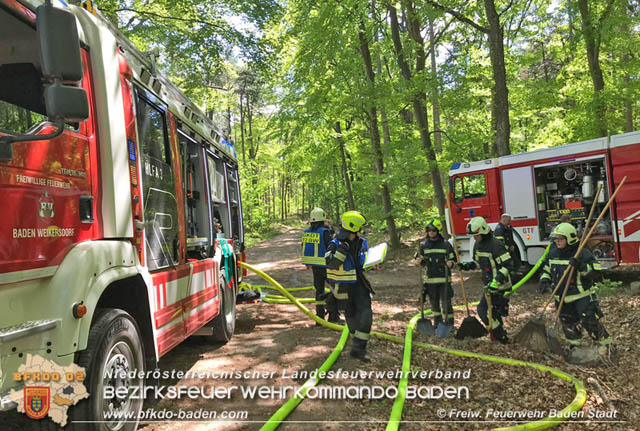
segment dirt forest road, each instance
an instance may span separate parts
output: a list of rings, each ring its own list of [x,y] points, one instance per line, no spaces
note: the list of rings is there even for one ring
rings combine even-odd
[[[280,400],[278,392],[287,387],[299,387],[306,379],[295,374],[319,368],[337,343],[340,333],[317,326],[292,305],[262,304],[238,306],[236,333],[226,345],[210,343],[204,337],[193,337],[169,352],[159,363],[160,371],[184,371],[227,374],[232,376],[197,376],[193,378],[160,379],[159,386],[183,385],[217,389],[217,399],[183,396],[178,400],[146,398],[143,413],[150,414],[138,429],[146,431],[258,430],[292,393]],[[425,372],[426,376],[410,379],[409,385],[422,390],[421,396],[406,401],[400,430],[483,430],[518,424],[559,411],[570,403],[575,394],[572,384],[531,368],[507,366],[415,348],[412,357],[412,370]],[[621,354],[618,366],[598,368],[576,367],[513,344],[505,346],[490,342],[488,338],[463,341],[416,336],[417,340],[453,348],[535,362],[559,368],[580,378],[587,388],[587,402],[572,421],[556,428],[563,431],[599,430],[610,431],[637,430],[640,419],[637,393],[640,389],[640,338],[636,329],[640,321],[640,296],[624,288],[602,299],[606,325],[615,338]],[[379,399],[364,396],[359,399],[338,394],[337,399],[307,399],[300,404],[278,430],[384,430],[393,404],[392,392],[399,382],[393,375],[401,369],[403,346],[373,338],[368,348],[372,363],[364,364],[348,356],[349,343],[332,368],[341,374],[320,382],[332,388],[377,387],[390,391]],[[407,239],[405,247],[369,277],[375,290],[373,329],[403,337],[408,322],[419,310],[418,268],[408,264],[420,238]],[[267,273],[286,287],[311,286],[312,274],[299,263],[301,230],[293,229],[247,250],[248,262]],[[529,282],[513,296],[506,326],[511,335],[541,309],[544,298],[536,292],[536,282]],[[482,288],[477,271],[464,274],[471,302],[479,299]],[[454,275],[455,304],[463,304],[458,279]],[[455,397],[446,400],[437,390],[454,387]],[[274,398],[242,392],[260,387]],[[195,416],[204,412],[215,416],[215,420],[202,420]],[[255,284],[267,284],[255,275],[246,280]],[[456,328],[466,315],[461,309],[456,316]],[[363,378],[353,375],[358,369],[368,374]],[[596,387],[588,378],[598,382]],[[168,421],[167,414],[175,415]]]
[[[572,385],[548,374],[530,368],[505,366],[414,348],[412,369],[430,372],[430,378],[410,380],[409,384],[418,387],[454,387],[462,399],[437,399],[435,391],[428,397],[406,400],[401,429],[459,430],[480,430],[526,422],[527,417],[535,419],[560,410],[570,403],[575,393]],[[245,371],[264,374],[259,378],[244,378],[167,381],[160,384],[211,385],[218,387],[259,387],[278,388],[303,385],[305,378],[295,378],[295,373],[315,370],[326,359],[337,342],[339,333],[317,326],[292,305],[264,304],[239,306],[236,334],[227,345],[211,345],[196,337],[173,350],[161,362],[161,370],[222,371]],[[505,346],[484,339],[460,341],[450,338],[444,340],[417,336],[419,340],[455,348],[537,362],[560,368],[582,379],[588,391],[587,403],[570,424],[559,426],[560,430],[637,430],[638,413],[637,394],[640,388],[638,367],[639,339],[632,323],[640,321],[640,297],[621,292],[602,299],[602,304],[607,316],[605,321],[621,349],[618,367],[592,369],[572,366],[512,344]],[[404,337],[407,321],[418,311],[418,269],[409,263],[419,237],[369,277],[377,293],[374,297],[374,330]],[[394,399],[385,396],[380,399],[310,399],[302,402],[279,430],[381,430],[385,428]],[[237,421],[147,423],[141,430],[258,430],[286,399],[262,399],[233,390],[230,400],[185,399],[178,401],[146,402],[145,408],[198,411],[211,410],[229,416],[243,411],[246,416]],[[286,287],[310,286],[313,276],[299,264],[300,230],[294,229],[251,248],[247,253],[248,262],[267,273]],[[373,362],[364,365],[348,356],[348,346],[331,369],[351,372],[361,370],[368,373],[366,378],[356,378],[352,375],[335,377],[320,382],[333,387],[367,386],[396,387],[399,380],[377,374],[383,372],[396,373],[401,367],[403,346],[373,338],[368,349]],[[541,308],[543,297],[536,293],[536,282],[529,282],[513,297],[506,325],[512,334]],[[478,300],[482,292],[478,272],[470,272],[465,280],[471,301]],[[462,297],[456,275],[454,304],[462,304]],[[602,394],[587,378],[595,378],[606,393]],[[466,315],[462,311],[456,313],[456,327]],[[247,280],[255,284],[266,284],[255,275]],[[459,373],[449,376],[440,374],[448,371]]]

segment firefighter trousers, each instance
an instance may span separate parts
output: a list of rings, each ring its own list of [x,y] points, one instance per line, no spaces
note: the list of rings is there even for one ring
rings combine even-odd
[[[584,328],[593,340],[597,341],[603,345],[610,344],[611,338],[600,320],[604,315],[594,294],[568,303],[564,303],[560,314],[564,335],[570,345],[577,346],[581,344],[582,330]],[[557,299],[555,303],[557,309],[559,302]]]
[[[428,296],[430,303],[435,325],[444,320],[451,322],[453,322],[453,308],[451,299],[454,293],[453,289],[450,283],[444,284],[446,283],[431,284],[423,283],[423,295]]]
[[[324,320],[327,311],[329,315],[329,320],[334,321],[339,319],[339,315],[338,311],[337,302],[335,298],[331,292],[325,292],[325,283],[327,276],[326,268],[314,266],[312,268],[315,292],[315,297],[316,301],[324,301],[326,304],[316,304],[316,315]]]
[[[362,354],[366,353],[366,349],[370,334],[372,325],[372,304],[370,291],[364,287],[359,279],[358,282],[353,284],[343,284],[340,286],[347,286],[347,292],[348,298],[345,311],[345,317],[350,333],[353,337],[351,353]]]
[[[506,337],[506,331],[503,324],[503,317],[508,316],[509,302],[509,297],[504,297],[502,293],[491,294],[493,328],[491,328],[494,337],[499,340]],[[477,307],[478,314],[483,322],[487,327],[489,326],[488,311],[488,304],[484,292]]]

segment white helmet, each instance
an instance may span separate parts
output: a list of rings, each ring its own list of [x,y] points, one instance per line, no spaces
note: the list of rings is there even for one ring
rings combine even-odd
[[[316,207],[311,211],[310,216],[310,221],[313,222],[317,222],[324,221],[326,218],[324,210],[322,208]]]

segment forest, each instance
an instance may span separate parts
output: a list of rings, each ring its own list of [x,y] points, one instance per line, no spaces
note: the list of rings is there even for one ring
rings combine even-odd
[[[241,166],[241,180],[246,231],[257,238],[274,223],[296,214],[306,214],[315,206],[323,207],[336,222],[343,211],[356,208],[366,216],[370,229],[384,233],[393,248],[398,248],[403,231],[421,225],[428,216],[443,216],[449,166],[455,162],[474,161],[571,143],[634,130],[638,88],[640,11],[636,0],[400,0],[396,2],[353,0],[253,0],[178,1],[106,0],[97,5],[141,50],[152,54],[161,68],[232,138]]]

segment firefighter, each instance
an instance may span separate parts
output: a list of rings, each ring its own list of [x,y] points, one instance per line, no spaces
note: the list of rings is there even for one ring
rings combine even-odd
[[[543,264],[543,273],[541,277],[541,283],[547,284],[549,288],[556,285],[560,280],[568,264],[574,267],[574,275],[570,281],[560,315],[564,333],[568,343],[572,346],[580,346],[583,327],[590,336],[602,346],[609,346],[612,340],[601,321],[603,313],[595,294],[596,290],[594,286],[595,282],[601,280],[601,267],[589,250],[583,249],[577,258],[573,258],[579,246],[579,241],[576,228],[569,223],[559,223],[553,231],[551,237],[555,244],[550,250]],[[565,280],[556,293],[555,302],[557,308],[565,288]]]
[[[338,291],[336,295],[340,307],[344,307],[346,321],[353,339],[350,355],[365,362],[371,362],[366,352],[372,324],[372,304],[371,299],[373,292],[371,285],[364,274],[363,266],[368,248],[366,239],[358,235],[366,221],[362,214],[356,211],[348,211],[342,215],[341,220],[342,227],[336,236],[329,245],[326,256],[327,262],[327,277],[330,282],[338,283]]]
[[[453,311],[451,300],[454,293],[451,283],[450,269],[454,266],[456,259],[453,248],[449,242],[445,240],[441,234],[442,224],[438,219],[431,219],[426,226],[427,238],[421,245],[415,257],[426,270],[423,282],[422,301],[428,295],[431,305],[432,315],[434,319],[434,327],[443,322],[453,325]]]
[[[508,316],[509,299],[508,295],[511,291],[511,283],[510,272],[512,261],[510,254],[505,248],[501,241],[494,238],[490,228],[484,218],[479,216],[471,219],[467,226],[467,234],[473,235],[475,242],[472,254],[473,261],[461,263],[460,268],[466,270],[479,268],[482,272],[482,280],[486,294],[490,295],[492,306],[492,324],[491,333],[496,340],[504,344],[508,343],[508,338],[503,322],[503,317]],[[485,293],[483,294],[477,309],[479,315],[485,325],[489,326],[488,313],[488,306]]]
[[[520,254],[514,239],[513,227],[511,225],[511,214],[505,213],[501,215],[500,221],[496,226],[494,230],[494,236],[497,240],[501,241],[511,256],[512,260],[512,272],[517,271],[521,264]]]
[[[336,300],[332,293],[325,293],[325,283],[327,276],[325,256],[327,247],[333,238],[334,232],[326,218],[324,210],[320,208],[314,208],[310,214],[310,227],[304,231],[302,239],[302,263],[306,265],[312,269],[315,290],[316,308],[316,315],[324,320],[327,313],[329,322],[340,324],[345,322],[340,319]]]

